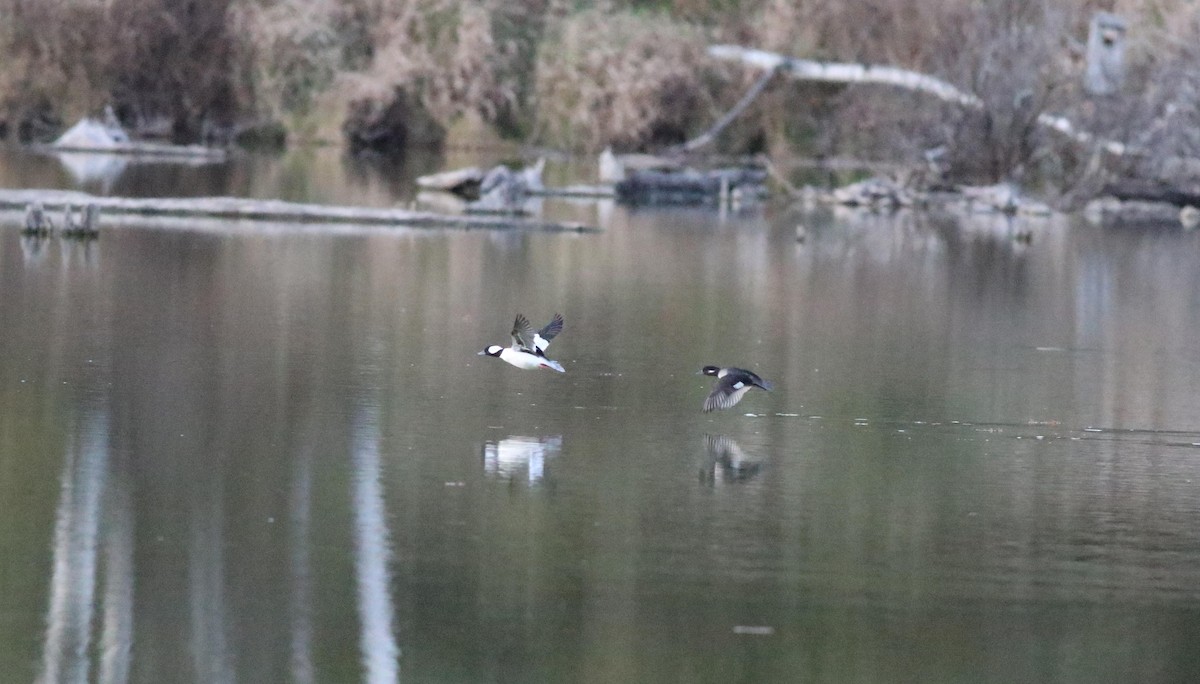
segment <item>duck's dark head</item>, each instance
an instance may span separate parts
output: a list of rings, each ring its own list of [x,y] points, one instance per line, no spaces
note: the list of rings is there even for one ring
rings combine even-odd
[[[503,347],[496,345],[490,345],[483,350],[477,353],[477,355],[487,355],[497,357],[499,357],[502,351],[503,351]]]
[[[719,374],[720,368],[716,366],[709,365],[703,367],[698,374],[706,375],[711,376],[716,376]]]

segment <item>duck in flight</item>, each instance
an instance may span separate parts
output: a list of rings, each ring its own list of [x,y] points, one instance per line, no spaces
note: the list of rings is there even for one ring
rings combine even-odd
[[[511,335],[512,345],[506,348],[499,345],[490,345],[477,354],[496,357],[518,368],[527,369],[547,368],[562,373],[566,372],[560,363],[544,356],[551,340],[561,332],[564,324],[564,318],[556,313],[550,322],[539,331],[534,332],[527,318],[521,314],[516,315]]]
[[[748,370],[732,367],[710,366],[702,367],[700,374],[716,377],[717,381],[704,403],[703,412],[730,408],[737,404],[751,388],[757,387],[770,392],[773,388],[771,383],[764,380],[756,374]]]

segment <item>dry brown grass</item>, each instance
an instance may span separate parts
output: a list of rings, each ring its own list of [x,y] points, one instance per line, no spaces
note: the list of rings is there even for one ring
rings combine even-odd
[[[429,112],[444,125],[448,125],[467,109],[481,114],[485,120],[495,119],[504,108],[514,106],[517,88],[513,63],[516,50],[514,44],[497,40],[493,34],[492,17],[499,2],[467,3],[450,0],[407,0],[384,4],[370,37],[374,56],[370,65],[358,78],[365,96],[376,97],[391,89],[402,88],[418,99]]]

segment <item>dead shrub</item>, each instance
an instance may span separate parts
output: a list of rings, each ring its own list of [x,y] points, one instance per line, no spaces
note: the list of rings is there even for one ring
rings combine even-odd
[[[1129,60],[1131,64],[1126,91],[1104,103],[1108,116],[1094,116],[1097,126],[1106,125],[1105,132],[1133,145],[1140,153],[1131,157],[1123,171],[1132,175],[1161,179],[1200,188],[1200,74],[1195,67],[1200,61],[1200,7],[1180,0],[1135,0],[1118,4],[1118,8],[1130,12],[1140,10],[1145,20],[1130,30],[1128,36]]]
[[[409,0],[385,7],[372,37],[374,58],[362,77],[393,92],[399,88],[415,99],[445,128],[466,111],[475,111],[486,121],[493,121],[505,108],[514,106],[517,89],[512,65],[515,50],[511,42],[496,41],[492,28],[492,3],[477,4],[440,0]],[[385,91],[375,88],[375,96]]]
[[[682,141],[714,118],[709,85],[706,81],[704,51],[706,42],[701,31],[660,16],[589,10],[567,17],[542,44],[538,60],[535,93],[536,138],[545,142],[579,149],[596,150],[610,144],[626,150],[644,149]]]
[[[252,93],[251,99],[259,117],[278,118],[291,113],[304,113],[317,95],[329,87],[339,72],[345,68],[343,56],[346,40],[337,30],[344,6],[334,3],[314,3],[301,0],[284,0],[272,5],[245,3],[231,9],[231,22],[239,33],[248,39],[237,42],[241,51],[238,59],[246,66],[250,79],[242,86]]]
[[[1068,35],[1074,15],[1062,5],[1054,6],[1033,0],[1004,0],[977,6],[953,35],[956,43],[964,47],[937,71],[983,100],[982,110],[947,108],[941,120],[949,124],[950,161],[954,177],[987,182],[1019,178],[1039,154],[1061,140],[1037,122],[1040,114],[1065,112],[1079,96],[1079,74],[1064,67],[1059,58],[1063,50],[1062,37]]]
[[[111,65],[113,82],[112,98],[123,120],[133,122],[135,126],[155,126],[162,122],[169,124],[171,137],[181,141],[195,140],[231,126],[247,103],[240,100],[238,85],[243,79],[236,62],[238,36],[233,33],[227,21],[227,10],[233,0],[210,0],[206,2],[181,3],[170,0],[113,0],[108,9],[114,33],[109,38],[114,56]]]
[[[105,32],[108,23],[105,3],[100,0],[45,0],[41,2],[21,2],[17,0],[0,0],[0,60],[0,118],[10,121],[28,137],[44,138],[55,134],[64,117],[75,118],[96,110],[106,102],[111,85],[112,50]]]
[[[49,118],[74,120],[112,103],[127,123],[166,121],[178,138],[195,139],[206,128],[231,121],[243,103],[234,96],[240,75],[231,59],[234,36],[227,30],[226,9],[231,0],[185,3],[166,0],[41,0],[34,2],[6,0],[0,15],[6,19],[0,45],[0,106],[8,117],[18,122]]]

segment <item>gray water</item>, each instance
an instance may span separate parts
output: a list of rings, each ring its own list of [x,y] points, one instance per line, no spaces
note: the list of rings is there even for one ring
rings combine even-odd
[[[651,682],[1176,682],[1200,678],[1200,351],[1200,232],[1029,219],[1033,243],[1016,242],[1004,220],[916,216],[802,216],[779,207],[741,212],[628,210],[607,204],[547,204],[547,212],[600,226],[594,235],[237,225],[107,219],[95,243],[21,239],[10,216],[0,229],[0,681],[11,682]],[[540,325],[561,311],[567,326],[549,350],[568,373],[525,372],[475,352],[506,339],[517,311]],[[213,194],[288,194],[332,202],[328,165],[298,163],[299,188],[287,175],[216,169]],[[723,413],[700,412],[710,381],[694,373],[708,362],[750,367],[776,385]],[[388,197],[386,172],[368,172],[362,183]],[[229,179],[266,177],[279,183],[248,189]]]

